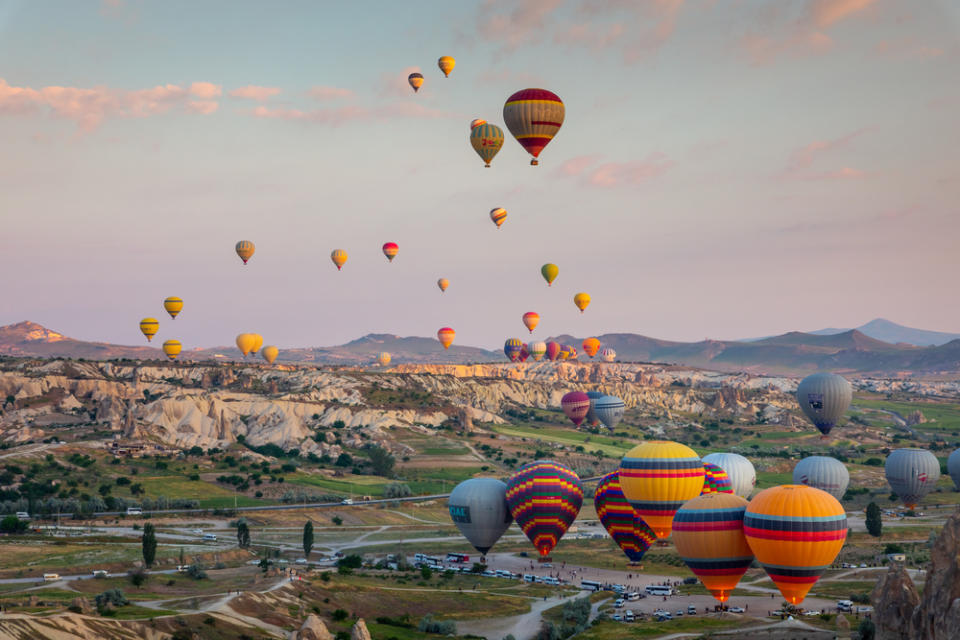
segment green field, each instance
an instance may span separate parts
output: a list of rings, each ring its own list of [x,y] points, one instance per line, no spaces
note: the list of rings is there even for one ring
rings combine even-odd
[[[182,476],[156,476],[154,477],[138,477],[136,481],[142,484],[148,496],[155,497],[161,495],[171,499],[180,498],[195,499],[200,502],[201,507],[208,508],[226,508],[233,507],[236,499],[236,506],[251,506],[262,505],[268,502],[247,496],[217,484],[202,481],[194,481]]]
[[[620,445],[621,440],[572,430],[552,427],[529,427],[496,425],[491,428],[496,432],[505,435],[567,445],[571,447],[582,446],[587,453],[598,450],[611,457],[620,458],[637,443],[624,441]]]
[[[636,622],[630,623],[611,621],[601,621],[577,635],[577,640],[618,640],[622,638],[652,638],[677,633],[700,633],[735,627],[743,624],[743,619],[733,614],[727,614],[728,617],[698,616],[684,618],[661,622]]]

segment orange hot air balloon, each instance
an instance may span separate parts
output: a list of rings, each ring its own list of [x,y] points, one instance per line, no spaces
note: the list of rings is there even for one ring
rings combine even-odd
[[[592,358],[596,355],[600,346],[600,342],[597,338],[591,337],[584,340],[582,344],[582,348],[587,355]]]
[[[336,266],[337,266],[338,272],[346,262],[348,258],[348,255],[346,251],[340,249],[336,249],[331,254],[331,259]]]
[[[384,254],[388,259],[388,261],[392,262],[393,258],[397,255],[399,248],[397,244],[392,242],[388,242],[383,245],[382,250]]]
[[[482,125],[487,124],[487,120],[479,119],[479,118],[471,121],[470,126],[471,131],[475,128]]]
[[[237,254],[242,260],[243,264],[247,264],[248,260],[251,258],[255,251],[255,246],[253,242],[245,240],[241,240],[235,244],[235,250]]]
[[[424,83],[424,78],[422,74],[418,72],[415,72],[408,75],[408,82],[415,92],[415,94]]]
[[[490,213],[490,217],[497,227],[499,229],[505,220],[507,216],[507,211],[503,208],[498,207],[491,210]]]
[[[532,333],[540,321],[540,317],[538,313],[530,311],[523,314],[522,319],[524,324],[528,329],[530,333]]]
[[[438,62],[438,66],[443,73],[444,73],[445,77],[449,77],[449,75],[453,70],[456,64],[455,58],[446,55],[439,58]]]
[[[798,606],[823,573],[833,563],[843,546],[847,535],[847,520],[843,506],[830,493],[804,485],[783,485],[763,490],[752,499],[746,509],[743,522],[744,532],[751,550],[788,603]]]
[[[449,285],[449,280],[445,278],[440,278],[437,282],[438,287],[440,288],[441,292],[445,292]]]
[[[449,327],[444,327],[437,331],[438,339],[445,349],[446,349],[452,344],[455,337],[455,330]]]
[[[574,302],[578,309],[583,313],[584,311],[591,302],[591,298],[589,294],[581,292],[582,293],[577,293],[574,297]]]

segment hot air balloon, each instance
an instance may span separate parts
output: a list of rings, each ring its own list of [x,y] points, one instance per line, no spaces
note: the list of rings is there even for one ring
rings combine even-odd
[[[449,285],[449,280],[445,278],[440,278],[437,282],[437,286],[440,288],[441,292],[445,292]]]
[[[809,419],[825,437],[840,420],[852,402],[852,387],[846,379],[833,373],[815,373],[804,378],[798,386],[796,395],[800,407]]]
[[[591,337],[584,340],[582,344],[583,350],[589,357],[593,358],[598,352],[600,346],[600,342],[597,338]]]
[[[246,356],[252,351],[256,341],[255,335],[250,333],[241,333],[236,338],[236,345],[243,355]]]
[[[538,156],[559,130],[563,123],[565,114],[564,105],[557,95],[547,90],[530,88],[516,92],[507,99],[503,109],[504,122],[511,133],[532,157],[531,165],[538,166]]]
[[[574,346],[570,345],[562,345],[562,350],[568,354],[567,357],[569,359],[574,359],[578,358],[578,352]]]
[[[263,347],[261,351],[261,355],[269,364],[273,364],[277,357],[278,357],[279,351],[277,347],[272,345]]]
[[[487,120],[479,119],[479,118],[471,121],[470,126],[471,131],[475,128],[482,125],[487,124]]]
[[[163,303],[164,308],[173,320],[180,313],[183,307],[183,302],[181,298],[172,296],[165,299]]]
[[[609,429],[614,429],[622,420],[625,410],[625,404],[623,400],[618,397],[606,395],[594,401],[594,412],[599,422]]]
[[[699,495],[702,490],[705,472],[699,456],[687,446],[672,441],[647,441],[631,449],[622,460],[619,468],[621,488],[637,513],[655,532],[658,538],[668,538],[671,532],[673,515],[684,502]]]
[[[569,351],[565,349],[564,345],[561,345],[559,351],[557,355],[557,360],[562,361],[566,360],[570,355]]]
[[[605,362],[614,362],[617,356],[616,351],[613,349],[608,347],[603,349],[600,353],[601,359]]]
[[[251,354],[256,354],[260,350],[264,343],[264,339],[262,335],[254,333],[255,334],[251,334],[254,339],[253,345],[251,349]]]
[[[885,475],[891,488],[909,509],[913,509],[923,498],[934,489],[940,476],[940,464],[934,454],[927,450],[914,448],[905,448],[891,451],[886,461],[885,468]]]
[[[538,361],[546,354],[547,348],[546,342],[538,341],[536,342],[530,342],[527,347],[530,354],[534,361]]]
[[[556,361],[559,355],[561,349],[560,344],[554,341],[550,341],[546,343],[546,348],[545,355],[549,361]]]
[[[728,475],[734,493],[744,498],[748,498],[756,485],[756,472],[751,462],[743,456],[735,453],[720,452],[709,454],[703,458],[703,462],[712,464],[724,470]]]
[[[455,58],[446,55],[439,58],[438,63],[438,67],[444,74],[446,78],[453,70],[456,64]]]
[[[518,362],[525,362],[530,356],[529,350],[528,350],[526,345],[522,344],[520,352],[517,359]]]
[[[437,334],[439,342],[443,345],[444,349],[447,349],[453,341],[455,337],[455,330],[449,327],[444,327],[439,330]]]
[[[532,333],[540,321],[540,317],[538,313],[530,311],[523,314],[522,319],[523,323],[528,329],[530,333]]]
[[[724,603],[752,563],[754,556],[744,534],[743,519],[748,502],[741,497],[726,493],[712,493],[699,496],[684,503],[677,511],[673,521],[673,541],[680,556],[691,570],[718,601]]]
[[[648,548],[656,541],[656,535],[637,515],[624,495],[620,486],[618,473],[614,472],[605,476],[596,487],[594,494],[594,505],[599,519],[607,531],[632,563],[640,562]]]
[[[339,272],[348,259],[348,255],[346,251],[340,249],[336,249],[331,254],[331,259],[336,266]]]
[[[385,367],[390,364],[391,360],[391,355],[387,352],[380,352],[377,357],[377,361],[380,366]]]
[[[842,548],[847,534],[847,520],[843,507],[834,497],[824,491],[803,485],[783,485],[763,490],[750,501],[744,515],[744,533],[754,555],[789,604],[798,605],[823,573],[834,561]]]
[[[955,485],[956,489],[960,490],[960,448],[950,454],[947,461],[947,466],[948,472]]]
[[[507,217],[507,213],[505,209],[501,208],[495,208],[490,211],[490,217],[491,219],[497,227],[499,229]]]
[[[793,470],[793,483],[806,485],[825,491],[838,500],[842,500],[849,483],[849,473],[845,465],[835,458],[823,456],[810,456],[801,460]]]
[[[181,343],[177,340],[172,339],[164,342],[162,346],[163,353],[171,360],[174,360],[180,353],[182,348]]]
[[[590,295],[586,293],[581,292],[574,295],[574,303],[582,314],[584,311],[590,303],[591,299]]]
[[[461,533],[479,553],[485,555],[509,527],[513,520],[506,498],[507,484],[493,478],[471,478],[460,483],[454,488],[449,497],[448,502],[450,517]]]
[[[506,499],[514,519],[539,552],[541,558],[546,558],[575,519],[581,507],[584,493],[580,480],[576,473],[564,465],[548,460],[540,460],[523,465],[507,482]]]
[[[140,330],[147,339],[151,341],[153,336],[158,332],[159,324],[158,320],[154,318],[143,318],[139,324]]]
[[[415,72],[408,75],[408,82],[415,92],[415,94],[424,83],[424,78],[422,74],[418,72]]]
[[[505,341],[504,352],[508,359],[513,362],[517,361],[519,355],[523,347],[523,343],[518,339],[512,338]]]
[[[235,249],[237,255],[243,260],[243,264],[247,264],[248,260],[251,258],[255,251],[254,243],[244,240],[237,242]]]
[[[547,263],[541,266],[541,273],[543,277],[549,286],[551,286],[553,281],[555,280],[558,274],[559,270],[557,265],[551,263]]]
[[[577,426],[581,424],[586,416],[590,406],[590,400],[586,393],[579,391],[572,391],[565,394],[561,400],[561,407],[565,415]]]
[[[487,123],[472,128],[470,135],[470,141],[473,148],[485,163],[485,167],[489,168],[492,161],[502,147],[504,140],[504,135],[502,130],[498,126]]]
[[[607,395],[599,391],[587,391],[586,393],[591,402],[585,420],[588,425],[593,426],[599,426],[599,418],[597,417],[595,409],[597,400],[604,397]]]
[[[399,248],[397,244],[392,242],[388,242],[383,245],[382,250],[388,261],[392,262],[393,258],[397,255]]]
[[[728,474],[720,467],[714,464],[708,462],[704,462],[705,476],[701,495],[716,493],[726,493],[733,494],[733,488]]]

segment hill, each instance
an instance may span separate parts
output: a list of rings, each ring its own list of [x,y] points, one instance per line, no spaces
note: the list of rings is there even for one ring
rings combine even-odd
[[[917,346],[939,346],[960,338],[960,334],[935,331],[913,328],[898,324],[882,318],[877,318],[855,329],[869,337],[889,343],[904,343]],[[847,329],[827,328],[809,332],[815,335],[830,335],[844,333],[851,330]]]
[[[87,342],[70,338],[30,321],[24,321],[14,324],[0,327],[0,355],[27,357],[64,357],[94,359],[130,358],[141,359],[150,359],[164,357],[158,348],[143,346],[126,346],[97,342]]]

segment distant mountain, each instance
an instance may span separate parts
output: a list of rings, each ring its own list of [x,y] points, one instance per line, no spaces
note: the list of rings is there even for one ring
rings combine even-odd
[[[901,325],[882,318],[877,318],[855,329],[861,333],[872,338],[893,344],[902,343],[917,346],[939,346],[960,338],[960,333],[951,333],[912,328]],[[852,329],[830,328],[826,328],[808,332],[809,335],[834,335],[848,332]],[[741,340],[743,342],[755,342],[768,338],[753,338]]]
[[[94,359],[130,358],[147,359],[164,357],[160,349],[144,346],[124,346],[107,343],[81,341],[70,338],[32,322],[26,321],[0,327],[0,355],[27,357],[64,357]]]

